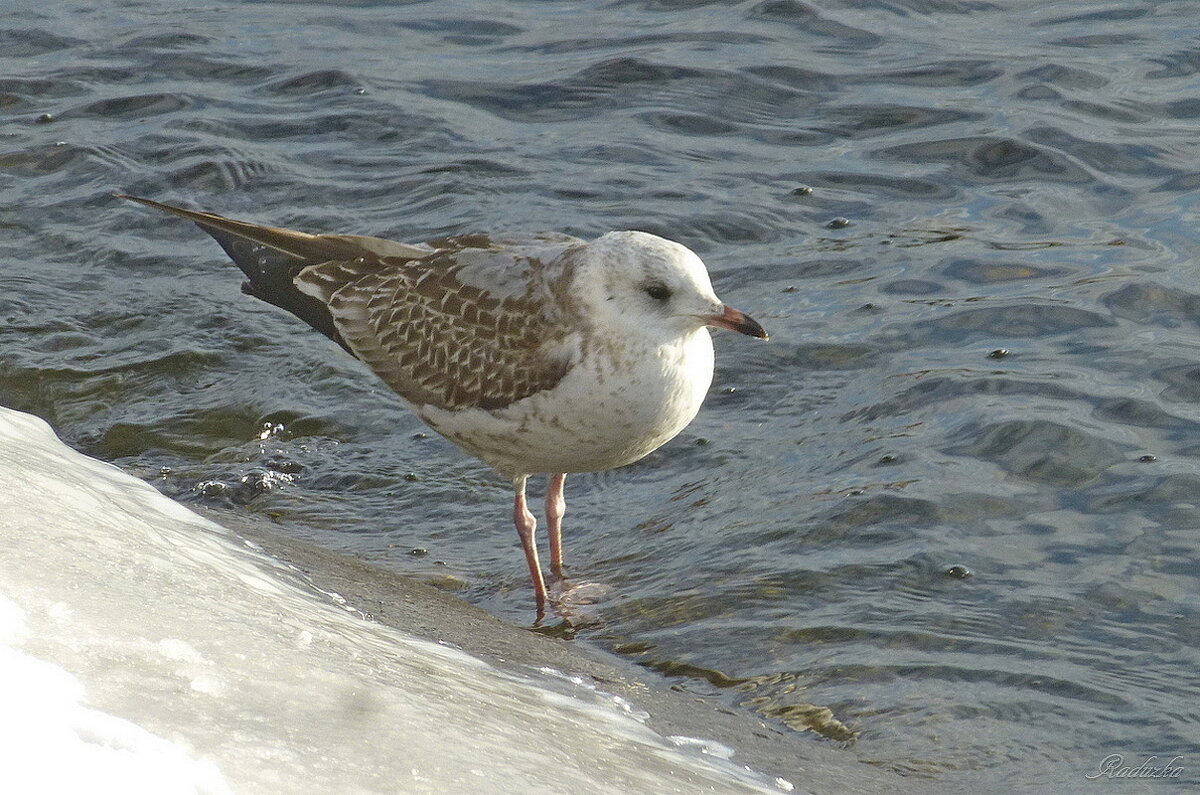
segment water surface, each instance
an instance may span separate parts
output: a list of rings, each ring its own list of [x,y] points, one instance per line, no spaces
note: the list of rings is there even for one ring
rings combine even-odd
[[[664,234],[701,253],[724,300],[749,311],[773,333],[770,344],[719,334],[718,371],[706,408],[684,434],[636,466],[568,480],[567,554],[571,577],[612,588],[580,617],[580,636],[676,677],[677,686],[717,696],[886,769],[966,788],[1081,790],[1106,755],[1182,757],[1184,779],[1200,783],[1200,600],[1200,349],[1196,222],[1200,53],[1193,5],[1167,2],[631,2],[247,3],[221,8],[182,3],[15,3],[0,20],[0,403],[46,417],[71,445],[143,476],[171,496],[269,517],[297,536],[436,582],[518,624],[531,621],[527,575],[508,516],[508,485],[426,429],[357,363],[290,316],[238,293],[239,274],[199,230],[112,199],[117,189],[276,225],[414,239],[472,231],[560,231],[585,236],[628,227]]]

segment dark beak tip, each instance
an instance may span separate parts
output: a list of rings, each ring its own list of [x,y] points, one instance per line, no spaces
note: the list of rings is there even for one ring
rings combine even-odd
[[[745,321],[736,328],[735,330],[745,335],[762,340],[769,340],[768,332],[756,321],[751,318],[746,317]]]
[[[750,336],[763,340],[769,340],[769,333],[764,329],[760,323],[748,316],[744,316],[745,320],[745,327],[742,331]]]
[[[765,329],[755,320],[741,311],[725,305],[723,313],[719,316],[712,318],[709,324],[763,340],[768,340],[769,336]]]

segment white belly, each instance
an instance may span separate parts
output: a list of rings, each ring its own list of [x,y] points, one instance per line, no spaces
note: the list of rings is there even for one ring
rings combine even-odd
[[[637,461],[675,436],[695,417],[712,381],[713,351],[710,333],[703,327],[690,336],[667,345],[626,351],[618,361],[600,352],[583,359],[553,389],[531,396],[496,412],[477,409],[451,412],[428,406],[417,407],[418,413],[431,427],[505,475],[590,472],[610,469]]]

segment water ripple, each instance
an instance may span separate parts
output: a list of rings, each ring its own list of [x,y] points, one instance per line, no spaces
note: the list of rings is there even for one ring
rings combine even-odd
[[[176,497],[272,518],[283,530],[427,579],[451,571],[467,596],[514,622],[529,622],[525,572],[507,515],[508,485],[428,431],[359,365],[291,317],[240,294],[237,269],[193,226],[151,218],[110,196],[121,189],[271,224],[417,240],[472,231],[655,231],[697,249],[723,299],[752,313],[772,331],[767,345],[717,333],[717,374],[704,410],[681,436],[633,467],[568,479],[568,575],[612,586],[583,635],[644,658],[681,688],[702,691],[785,729],[825,731],[857,759],[963,791],[1073,787],[1101,749],[1175,748],[1194,756],[1200,649],[1196,534],[1200,415],[1196,215],[1200,59],[1187,40],[1195,16],[1187,5],[1124,0],[1029,7],[992,0],[885,0],[878,2],[619,0],[597,4],[309,2],[231,4],[216,11],[172,0],[140,11],[18,1],[0,26],[0,105],[10,116],[0,149],[4,267],[0,269],[0,402],[47,416],[70,443],[142,474]]]

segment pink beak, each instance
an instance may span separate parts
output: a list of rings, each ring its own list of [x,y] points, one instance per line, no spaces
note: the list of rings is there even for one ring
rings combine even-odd
[[[715,327],[723,328],[750,336],[765,340],[769,338],[767,333],[758,322],[741,311],[723,304],[723,312],[719,315],[707,316],[703,318],[706,324]]]

